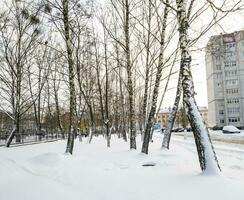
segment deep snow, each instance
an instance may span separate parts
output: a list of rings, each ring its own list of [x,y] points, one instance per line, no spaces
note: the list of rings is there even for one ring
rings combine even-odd
[[[112,137],[111,148],[107,148],[105,139],[101,137],[93,139],[92,143],[82,142],[76,141],[73,156],[63,154],[65,149],[66,141],[60,141],[56,142],[8,148],[0,147],[0,200],[62,200],[67,199],[78,200],[138,200],[160,200],[164,199],[171,200],[190,200],[194,199],[203,200],[209,199],[230,200],[244,200],[244,194],[243,188],[244,184],[244,146],[219,143],[215,144],[216,150],[222,169],[222,173],[218,176],[207,176],[201,174],[195,147],[191,137],[184,141],[183,137],[173,135],[171,147],[170,151],[160,150],[162,139],[161,133],[154,133],[154,142],[150,144],[150,150],[149,155],[141,154],[139,150],[128,151],[129,144],[120,139],[115,136]],[[153,164],[156,166],[149,166],[143,167],[144,164]],[[140,147],[140,140],[138,136],[138,147]]]

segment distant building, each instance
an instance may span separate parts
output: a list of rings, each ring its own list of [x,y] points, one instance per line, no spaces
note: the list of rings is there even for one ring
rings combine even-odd
[[[6,111],[0,110],[0,131],[8,129],[9,130],[13,128],[13,121],[10,116],[11,116],[11,113],[7,113]],[[28,116],[28,119],[27,117],[23,120],[20,122],[20,130],[33,129],[37,128],[36,127],[36,124],[34,119],[33,118],[35,117]]]
[[[211,127],[215,126],[222,127],[226,125],[233,125],[239,127],[244,127],[244,30],[228,34],[223,34],[211,37],[207,45],[206,50],[206,64],[207,80],[208,102],[208,106],[209,126]]]
[[[12,120],[8,115],[7,113],[1,110],[0,111],[0,131],[4,129],[10,129],[8,128],[12,127]]]
[[[156,122],[160,124],[161,126],[161,128],[166,127],[167,121],[169,116],[171,112],[171,108],[164,108],[166,109],[161,109],[156,117]],[[186,127],[190,127],[189,120],[188,122],[187,116],[185,116],[183,109],[179,109],[179,110],[176,115],[176,118],[174,124],[174,128],[184,127],[184,120],[185,118]],[[199,107],[199,109],[200,113],[203,118],[205,124],[208,126],[208,109],[205,107]]]

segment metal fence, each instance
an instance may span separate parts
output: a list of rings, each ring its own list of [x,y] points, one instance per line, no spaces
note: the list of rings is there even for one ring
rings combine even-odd
[[[18,142],[16,137],[15,135],[13,139],[10,146],[13,146],[25,144],[38,143],[44,142],[53,141],[61,139],[64,139],[68,137],[68,133],[67,131],[63,131],[62,133],[57,129],[46,130],[38,131],[35,129],[24,129],[19,131],[18,138]],[[12,130],[8,129],[0,130],[0,146],[5,146],[7,140]],[[77,132],[75,132],[75,137],[79,137],[81,139],[82,137],[86,137],[90,134],[88,129],[84,130],[81,130]],[[100,128],[96,128],[98,129],[93,129],[93,136],[104,135],[105,135],[105,130]],[[113,130],[112,129],[111,134],[115,134],[116,132],[117,131]]]
[[[64,132],[62,134],[57,130],[47,130],[39,132],[35,131],[37,130],[27,129],[29,130],[22,130],[19,132],[19,136],[20,140],[18,143],[16,140],[16,135],[13,139],[11,143],[11,145],[17,145],[29,143],[37,143],[41,142],[50,141],[67,138],[67,134],[68,133]],[[6,143],[7,139],[9,136],[11,132],[11,130],[0,130],[0,146],[4,146]]]

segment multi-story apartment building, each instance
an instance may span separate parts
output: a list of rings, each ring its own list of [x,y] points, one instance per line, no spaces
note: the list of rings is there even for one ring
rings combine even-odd
[[[223,34],[211,37],[207,45],[206,50],[206,66],[207,80],[208,102],[208,110],[209,126],[211,127],[215,126],[222,127],[225,125],[233,125],[239,127],[244,127],[244,30],[228,34]]]
[[[184,122],[186,127],[190,127],[190,124],[185,114],[183,109],[180,108],[176,115],[176,118],[174,124],[174,128],[184,127]],[[160,110],[156,117],[156,121],[159,125],[160,123],[161,128],[166,127],[167,121],[169,116],[171,112],[171,108],[165,108]],[[203,118],[205,124],[208,125],[207,123],[208,121],[208,109],[205,107],[200,107],[198,108],[200,113]]]

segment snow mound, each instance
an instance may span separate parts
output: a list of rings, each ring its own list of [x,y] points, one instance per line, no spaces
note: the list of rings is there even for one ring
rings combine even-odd
[[[227,125],[229,126],[224,126],[222,130],[224,134],[225,133],[240,133],[240,130],[234,126],[232,125]]]
[[[34,157],[29,160],[32,164],[39,165],[43,165],[53,167],[51,166],[55,166],[59,164],[61,160],[61,156],[59,154],[55,153],[43,153],[45,154],[41,154]]]

